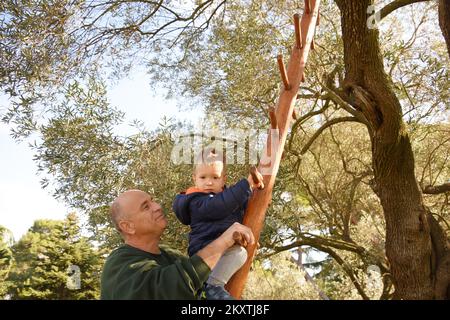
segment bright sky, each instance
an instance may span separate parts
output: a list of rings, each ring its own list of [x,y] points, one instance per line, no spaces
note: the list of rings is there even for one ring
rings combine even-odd
[[[64,204],[57,201],[51,196],[50,192],[41,188],[37,174],[37,167],[33,160],[33,152],[28,146],[28,142],[17,143],[9,135],[9,129],[4,123],[0,123],[0,148],[1,152],[0,163],[0,224],[13,232],[16,241],[20,239],[37,219],[63,219],[70,210]],[[162,93],[154,95],[149,85],[149,77],[142,71],[136,71],[133,75],[111,87],[108,94],[110,104],[126,112],[126,118],[120,130],[123,135],[131,129],[128,125],[134,118],[144,122],[148,129],[156,128],[161,118],[165,116],[194,121],[200,116],[200,112],[192,112],[181,114],[174,100],[165,100]]]

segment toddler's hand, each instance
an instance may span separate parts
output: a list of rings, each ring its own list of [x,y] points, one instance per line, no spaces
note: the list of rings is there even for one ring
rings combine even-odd
[[[259,172],[255,166],[252,166],[250,169],[250,174],[248,178],[248,181],[253,191],[256,188],[260,189],[264,189],[264,186],[263,177],[260,172]]]
[[[234,240],[236,244],[241,245],[243,247],[247,247],[248,244],[246,239],[245,238],[240,232],[236,231],[233,234],[233,240]]]

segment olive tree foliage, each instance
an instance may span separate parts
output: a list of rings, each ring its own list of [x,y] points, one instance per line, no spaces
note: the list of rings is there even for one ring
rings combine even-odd
[[[226,1],[209,0],[205,1],[175,1],[167,0],[155,1],[55,0],[49,1],[7,0],[0,3],[0,88],[8,99],[8,105],[4,106],[3,120],[13,125],[13,133],[16,138],[27,136],[35,129],[39,119],[39,115],[46,111],[46,106],[52,99],[61,99],[61,89],[68,85],[72,79],[81,79],[92,73],[98,73],[115,78],[125,76],[133,65],[146,63],[162,47],[177,47],[181,39],[194,37],[207,29],[213,17],[224,11]]]
[[[207,113],[217,113],[224,117],[228,124],[234,125],[239,122],[242,127],[260,125],[269,104],[273,104],[278,92],[278,84],[275,80],[278,75],[276,66],[273,62],[280,49],[286,46],[286,36],[284,31],[292,29],[287,19],[294,10],[295,6],[287,6],[285,2],[253,1],[232,1],[227,6],[226,17],[212,20],[211,32],[202,34],[183,43],[183,47],[181,51],[170,52],[161,48],[161,56],[167,57],[163,61],[158,57],[153,58],[150,62],[149,66],[156,83],[160,81],[170,83],[171,95],[183,95],[195,100],[201,100],[206,107]]]
[[[88,226],[100,242],[108,246],[114,246],[120,241],[118,233],[113,230],[109,215],[110,204],[119,193],[129,189],[139,189],[151,194],[162,204],[170,222],[168,236],[169,241],[185,243],[187,238],[175,228],[174,217],[169,214],[173,196],[187,186],[191,178],[190,167],[186,168],[182,165],[175,165],[171,160],[171,152],[174,142],[174,131],[182,125],[168,119],[164,120],[158,129],[150,131],[137,121],[135,123],[135,133],[128,136],[121,136],[116,133],[117,126],[122,123],[123,113],[110,106],[105,97],[105,87],[92,79],[85,85],[76,82],[71,84],[66,91],[66,99],[52,108],[54,115],[47,123],[38,127],[41,137],[33,146],[36,153],[35,157],[42,175],[43,187],[52,188],[55,196],[72,207],[88,215]]]

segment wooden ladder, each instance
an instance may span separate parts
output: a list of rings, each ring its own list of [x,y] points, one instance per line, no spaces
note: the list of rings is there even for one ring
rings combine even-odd
[[[243,223],[252,229],[256,240],[254,245],[247,246],[248,258],[244,265],[230,280],[227,285],[227,289],[233,297],[240,299],[245,285],[263,225],[266,212],[272,198],[272,192],[285,144],[290,123],[293,116],[294,108],[300,83],[305,81],[304,72],[307,59],[310,49],[314,50],[314,39],[315,29],[319,22],[319,10],[320,0],[305,0],[305,9],[300,21],[299,14],[294,14],[295,38],[295,44],[292,49],[290,58],[286,71],[281,54],[277,58],[283,84],[276,108],[272,108],[270,112],[271,128],[268,136],[267,143],[258,167],[264,178],[264,189],[255,191],[248,204]]]

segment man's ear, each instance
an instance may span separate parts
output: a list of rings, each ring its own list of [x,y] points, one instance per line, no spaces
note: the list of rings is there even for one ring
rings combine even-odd
[[[123,232],[127,234],[131,234],[131,235],[135,234],[135,228],[134,223],[125,220],[121,220],[119,223],[119,226],[122,231]]]

